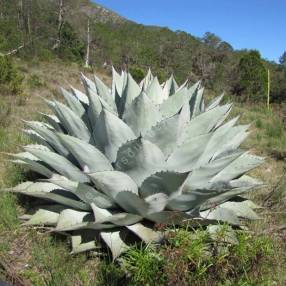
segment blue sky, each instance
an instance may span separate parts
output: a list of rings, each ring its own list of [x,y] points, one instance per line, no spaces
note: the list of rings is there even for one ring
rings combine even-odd
[[[171,28],[173,30],[183,30],[195,36],[201,37],[207,31],[213,32],[229,43],[236,49],[246,48],[259,50],[263,57],[267,59],[277,61],[281,55],[286,49],[286,0],[182,0],[96,0],[94,1],[114,11],[127,18],[136,22],[148,25],[157,25]]]

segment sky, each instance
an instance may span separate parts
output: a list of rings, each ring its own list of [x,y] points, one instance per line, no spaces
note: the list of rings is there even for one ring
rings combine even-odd
[[[258,49],[263,57],[277,62],[279,58],[286,49],[286,0],[95,0],[95,2],[109,8],[124,17],[135,22],[147,25],[155,25],[167,27],[173,30],[180,30],[185,31],[197,37],[202,37],[204,33],[208,31],[214,33],[224,40],[228,42],[236,49]]]

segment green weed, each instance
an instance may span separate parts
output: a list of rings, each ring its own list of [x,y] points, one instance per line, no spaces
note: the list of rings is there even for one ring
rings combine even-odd
[[[163,262],[163,257],[157,252],[149,245],[145,246],[141,245],[140,247],[134,247],[129,250],[126,254],[123,259],[123,265],[127,272],[130,279],[129,285],[151,285],[149,286],[156,285],[161,285],[164,281],[164,276],[158,274],[162,272]]]
[[[29,78],[27,82],[29,87],[32,89],[43,87],[45,84],[41,78],[37,75],[36,74],[32,74]]]
[[[256,127],[260,129],[261,127],[262,129],[263,124],[260,118],[258,118],[255,123]]]

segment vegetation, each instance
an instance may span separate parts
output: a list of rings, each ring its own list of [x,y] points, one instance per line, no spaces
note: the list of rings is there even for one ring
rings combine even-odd
[[[83,43],[78,38],[74,30],[71,25],[67,22],[63,24],[63,27],[61,33],[61,40],[62,42],[60,46],[57,51],[58,54],[62,59],[67,60],[78,62],[82,61],[83,58],[85,53],[85,47]]]
[[[271,101],[276,102],[285,101],[286,87],[286,78],[285,65],[281,55],[281,64],[266,61],[259,56],[257,51],[242,50],[238,51],[234,50],[231,45],[212,33],[208,32],[200,39],[182,31],[172,31],[166,28],[139,25],[101,7],[87,0],[63,0],[63,9],[60,9],[59,1],[31,0],[1,0],[0,5],[0,52],[5,54],[12,51],[22,58],[37,59],[43,61],[47,61],[58,57],[64,60],[84,63],[87,46],[87,23],[90,18],[90,51],[89,62],[94,69],[112,65],[118,68],[129,68],[132,74],[139,79],[134,72],[142,74],[139,70],[147,70],[150,66],[157,76],[162,80],[174,73],[181,84],[187,77],[194,82],[201,79],[206,87],[216,92],[224,91],[237,96],[241,99],[259,100],[264,101],[266,96],[265,85],[265,69],[269,69],[271,76]],[[240,78],[236,77],[240,70]]]
[[[43,232],[42,225],[30,227],[21,225],[19,218],[43,201],[7,193],[0,192],[0,281],[7,281],[14,285],[150,285],[239,286],[262,285],[284,286],[286,282],[285,204],[286,178],[285,174],[286,142],[285,120],[286,108],[285,102],[286,84],[285,53],[281,56],[279,64],[263,60],[256,51],[236,50],[217,36],[208,32],[200,39],[181,31],[172,31],[166,28],[148,27],[131,22],[87,0],[64,0],[63,23],[59,21],[60,0],[8,0],[0,0],[0,67],[2,78],[0,93],[0,189],[12,187],[25,181],[33,181],[39,177],[25,168],[7,161],[7,154],[22,151],[19,146],[32,143],[21,130],[25,126],[21,120],[44,120],[36,111],[51,112],[40,97],[61,102],[62,98],[58,96],[59,84],[70,82],[75,88],[82,89],[78,76],[85,59],[87,44],[87,16],[90,20],[90,68],[84,70],[90,79],[93,70],[111,86],[111,65],[126,68],[138,82],[150,66],[160,82],[173,73],[180,84],[187,76],[192,84],[201,78],[206,87],[205,96],[209,103],[217,92],[227,91],[223,101],[236,100],[231,117],[242,115],[239,119],[240,124],[252,123],[249,135],[242,145],[243,149],[251,149],[252,153],[266,158],[263,165],[249,173],[266,184],[263,188],[246,196],[262,208],[256,210],[260,218],[250,224],[244,220],[247,230],[231,229],[222,222],[216,232],[205,227],[194,228],[185,224],[179,227],[156,224],[154,231],[166,231],[166,239],[159,247],[139,241],[133,245],[113,263],[110,251],[103,251],[104,241],[97,240],[92,251],[70,255],[71,244],[60,235]],[[271,109],[267,109],[265,103],[265,72],[270,69],[271,83]]]
[[[247,100],[249,102],[250,99],[254,101],[262,101],[266,102],[267,86],[267,82],[268,80],[267,75],[267,71],[261,59],[259,52],[255,51],[252,51],[247,54],[241,57],[238,67],[238,73],[239,77],[238,86],[235,91],[236,95],[243,97],[243,100]]]
[[[2,93],[4,94],[8,94],[10,93],[15,94],[19,94],[21,91],[23,78],[20,74],[15,65],[10,58],[6,57],[1,57],[0,55],[0,88],[2,89]]]
[[[280,64],[284,66],[286,65],[286,51],[284,52],[283,53],[279,59]]]
[[[12,194],[1,194],[0,255],[1,259],[0,278],[16,282],[20,285],[30,284],[35,285],[137,285],[142,285],[150,283],[150,277],[137,275],[138,271],[145,273],[151,273],[155,263],[160,270],[161,276],[158,271],[155,276],[164,285],[188,285],[189,281],[197,280],[191,285],[266,285],[285,285],[285,252],[286,248],[283,229],[279,229],[285,222],[285,190],[286,182],[283,178],[283,167],[285,163],[275,156],[285,150],[286,134],[284,127],[279,131],[282,124],[281,120],[274,111],[269,111],[262,105],[252,105],[236,104],[233,115],[242,114],[240,123],[254,122],[251,128],[252,132],[244,144],[244,148],[255,147],[254,152],[268,157],[266,163],[260,168],[254,171],[254,175],[266,183],[266,187],[255,195],[254,199],[257,204],[265,207],[259,211],[261,219],[249,225],[249,233],[238,233],[237,238],[240,244],[232,245],[230,251],[215,252],[215,245],[209,239],[209,234],[201,230],[197,230],[192,237],[189,236],[190,230],[184,227],[179,230],[171,227],[168,239],[169,243],[158,249],[143,245],[132,248],[114,264],[108,256],[98,256],[99,250],[71,256],[69,246],[64,239],[44,233],[39,229],[24,228],[20,226],[17,216],[23,214],[29,205],[24,197],[17,198]],[[49,100],[59,83],[66,78],[75,86],[79,86],[78,77],[79,70],[74,66],[67,66],[54,62],[43,66],[22,64],[20,68],[28,79],[28,74],[37,74],[41,81],[45,84],[45,88],[25,86],[25,93],[30,94],[28,106],[18,105],[17,101],[13,102],[14,98],[1,97],[1,103],[9,108],[8,123],[4,127],[0,127],[0,147],[2,152],[12,152],[20,145],[27,144],[27,138],[18,131],[22,121],[11,119],[20,114],[25,120],[38,119],[34,109],[45,111],[45,106],[37,95],[46,96]],[[0,168],[0,185],[7,187],[11,186],[31,178],[30,173],[12,165],[4,160],[5,155],[1,153],[0,159],[3,164]],[[198,255],[209,250],[214,252],[214,256]],[[179,254],[187,259],[177,259]],[[206,97],[212,97],[208,90]],[[141,263],[136,263],[139,256]],[[187,253],[191,253],[189,259]]]

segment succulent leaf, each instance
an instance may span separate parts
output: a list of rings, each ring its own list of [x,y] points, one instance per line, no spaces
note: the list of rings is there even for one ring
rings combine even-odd
[[[151,129],[151,127],[157,124],[161,119],[161,115],[158,106],[154,105],[154,104],[144,92],[141,92],[139,96],[134,99],[129,107],[125,111],[123,115],[123,119],[126,124],[130,126],[136,136],[145,135],[147,131]]]
[[[83,171],[87,173],[93,172],[106,171],[114,170],[111,164],[108,160],[97,148],[90,144],[75,137],[67,135],[57,134],[63,144],[73,155],[79,163]]]
[[[124,172],[128,175],[140,186],[143,180],[159,169],[165,164],[164,155],[160,149],[154,144],[140,137],[130,141],[121,146],[118,151],[116,160],[115,165],[115,169]]]
[[[121,96],[117,106],[119,116],[122,117],[122,116],[124,112],[136,97],[141,93],[141,89],[129,73],[127,75],[127,79],[126,83],[122,92],[122,96]]]
[[[145,179],[140,188],[140,195],[144,197],[145,198],[148,196],[153,195],[158,193],[162,193],[167,195],[169,196],[178,191],[180,187],[183,183],[189,174],[185,173],[179,173],[168,171],[159,171]]]
[[[34,214],[29,217],[28,221],[25,222],[24,225],[35,225],[52,226],[56,226],[58,222],[59,216],[61,211],[63,211],[66,207],[62,205],[48,205],[44,206],[41,206]]]
[[[100,151],[102,151],[111,162],[114,162],[116,159],[117,152],[121,145],[122,145],[128,141],[137,138],[131,129],[131,128],[120,119],[116,116],[107,110],[103,109],[98,118],[95,125],[94,133],[94,137],[96,141],[96,144]]]
[[[81,182],[89,182],[89,178],[78,168],[71,162],[69,160],[62,156],[56,153],[50,151],[46,151],[35,149],[31,147],[25,147],[25,150],[29,152],[50,166],[60,174],[66,177],[71,180]]]
[[[179,121],[179,117],[180,116],[176,115],[175,116],[165,119],[159,122],[154,126],[145,134],[144,139],[145,139],[151,142],[156,145],[161,149],[165,156],[165,158],[170,154],[171,154],[174,149],[176,146],[177,138],[173,135],[177,133]]]
[[[210,102],[206,108],[206,111],[210,110],[214,108],[219,105],[222,100],[224,96],[224,94],[223,92],[220,96],[216,97]]]
[[[79,138],[89,143],[91,139],[91,135],[88,129],[88,128],[79,116],[73,112],[70,108],[59,102],[56,102],[55,109],[55,111],[57,116],[60,120],[65,128],[69,133],[71,135]]]
[[[91,208],[90,206],[80,201],[70,198],[69,197],[64,190],[59,188],[58,186],[51,183],[37,182],[36,183],[30,182],[26,182],[20,184],[13,188],[7,189],[7,191],[9,191],[22,194],[29,196],[50,200],[63,205],[71,207],[75,209],[84,210],[90,210]]]
[[[72,254],[74,254],[91,250],[95,249],[97,246],[95,240],[97,236],[98,236],[96,232],[92,230],[86,230],[82,231],[80,230],[78,231],[74,231],[72,236],[71,237],[72,250]]]
[[[146,90],[146,94],[147,94],[154,104],[159,105],[163,102],[164,99],[163,94],[163,90],[159,82],[157,77],[155,76],[152,80],[150,84],[149,85]]]
[[[26,125],[27,125],[31,128],[43,138],[48,144],[48,146],[52,146],[57,152],[64,156],[68,156],[69,152],[68,151],[63,145],[58,138],[55,133],[44,124],[40,123],[42,122],[30,121],[26,121]]]
[[[135,182],[126,174],[122,172],[118,171],[104,171],[102,172],[90,173],[89,175],[91,179],[97,188],[103,192],[108,196],[114,199],[116,198],[117,194],[123,191],[127,190],[135,194],[138,194],[138,188]]]
[[[62,94],[71,110],[81,118],[85,114],[85,110],[83,106],[80,102],[74,95],[74,94],[67,91],[66,89],[62,88],[61,89]]]
[[[126,232],[122,231],[115,231],[113,232],[101,232],[100,235],[101,237],[104,241],[111,251],[113,259],[114,260],[124,252],[126,252],[130,247],[126,244],[125,244],[123,239],[126,237]]]
[[[160,242],[163,238],[164,236],[162,232],[152,230],[151,228],[147,227],[140,223],[138,223],[128,226],[127,227],[128,229],[134,233],[141,239],[146,243],[156,242]]]

